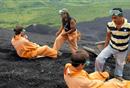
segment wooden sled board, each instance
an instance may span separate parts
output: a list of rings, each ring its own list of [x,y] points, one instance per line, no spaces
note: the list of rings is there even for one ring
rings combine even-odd
[[[83,46],[83,49],[91,53],[96,55],[97,57],[98,53],[95,53],[97,52],[93,49],[86,46]]]
[[[96,42],[95,45],[104,45],[105,43],[105,41],[98,41],[100,42]]]
[[[105,41],[98,41],[100,42],[96,42],[95,44],[98,50],[99,50],[98,53],[100,53],[104,48]]]

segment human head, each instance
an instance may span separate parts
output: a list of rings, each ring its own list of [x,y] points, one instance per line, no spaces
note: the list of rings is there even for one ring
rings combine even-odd
[[[110,10],[110,13],[112,17],[112,21],[116,24],[118,24],[122,23],[123,19],[124,21],[123,10],[120,8],[112,8],[114,9]]]
[[[64,9],[59,10],[59,15],[60,15],[62,19],[69,18],[69,13],[67,9],[66,8],[62,8]]]
[[[25,30],[24,29],[22,26],[17,25],[14,29],[15,35],[20,35],[18,34],[24,33]]]
[[[76,67],[77,68],[83,69],[85,65],[86,61],[89,57],[88,51],[87,53],[85,50],[79,50],[74,54],[72,54],[71,58],[71,62],[72,66]]]

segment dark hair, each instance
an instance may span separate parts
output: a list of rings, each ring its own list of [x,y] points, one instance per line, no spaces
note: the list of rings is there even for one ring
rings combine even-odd
[[[122,17],[123,16],[123,12],[122,8],[114,8],[111,10],[117,10],[121,12],[121,13],[118,15]]]
[[[67,14],[67,21],[69,22],[71,17],[70,16],[68,12],[66,12],[63,14]],[[62,18],[62,24],[64,24],[65,20],[65,19]]]
[[[21,26],[16,26],[14,29],[15,35],[16,35],[20,34],[23,30],[24,28]]]
[[[124,11],[120,8],[114,8],[111,10],[120,10],[118,11],[122,12]]]
[[[71,58],[71,62],[72,66],[77,67],[81,64],[82,64],[82,65],[86,63],[86,59],[90,58],[89,57],[88,51],[87,53],[85,50],[80,50],[78,51],[74,54],[72,54]]]

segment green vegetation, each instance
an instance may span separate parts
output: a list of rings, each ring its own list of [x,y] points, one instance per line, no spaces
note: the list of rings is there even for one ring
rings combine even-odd
[[[94,19],[98,17],[104,17],[109,15],[108,10],[114,7],[120,7],[124,9],[129,9],[130,7],[130,0],[0,0],[0,27],[5,28],[11,28],[15,26],[16,24],[20,24],[26,26],[30,24],[35,24],[33,23],[42,24],[46,24],[50,26],[53,26],[58,27],[60,24],[60,20],[58,14],[58,10],[62,8],[66,8],[69,9],[71,15],[76,18],[78,22],[87,21],[93,20]]]

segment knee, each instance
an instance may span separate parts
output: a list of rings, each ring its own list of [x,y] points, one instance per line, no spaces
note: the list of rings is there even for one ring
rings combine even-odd
[[[100,60],[97,56],[95,63],[100,63]]]
[[[124,67],[125,63],[126,62],[118,62],[115,64],[119,67]]]
[[[105,62],[104,58],[105,59],[104,57],[100,56],[99,55],[96,59],[96,63],[104,63]]]
[[[44,49],[47,50],[49,47],[46,45],[44,45]]]

